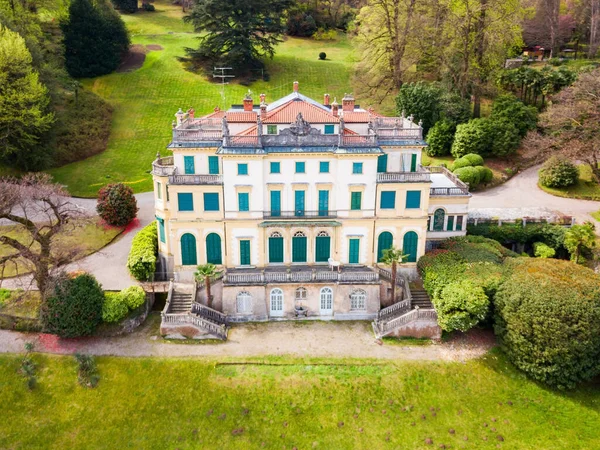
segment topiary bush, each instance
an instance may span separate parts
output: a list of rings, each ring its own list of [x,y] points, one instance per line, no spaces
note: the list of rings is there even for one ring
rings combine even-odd
[[[146,296],[145,292],[142,287],[135,285],[124,289],[119,293],[123,302],[128,308],[129,310],[133,310],[138,308],[144,304],[146,300]]]
[[[146,281],[150,279],[156,270],[156,266],[158,247],[158,240],[156,223],[153,222],[148,225],[138,232],[133,239],[131,248],[127,262],[127,267],[131,275],[138,281]]]
[[[104,294],[100,285],[91,274],[81,274],[71,278],[64,273],[53,279],[48,295],[41,309],[41,321],[44,332],[55,334],[64,338],[70,338],[91,335],[102,320]]]
[[[482,166],[484,165],[484,161],[483,157],[478,154],[471,153],[466,155],[461,158],[462,159],[468,162],[470,166]]]
[[[515,125],[519,131],[519,136],[524,137],[528,131],[536,129],[538,117],[538,112],[536,106],[528,106],[512,94],[505,94],[497,97],[494,101],[492,107],[492,112],[490,117],[493,119],[504,119],[509,121]]]
[[[325,60],[327,56],[325,52],[320,52],[319,55],[319,59],[321,60]]]
[[[486,318],[490,303],[488,298],[481,286],[468,279],[462,279],[446,285],[442,290],[440,295],[434,299],[434,303],[438,316],[438,322],[441,328],[446,331],[467,331]]]
[[[118,322],[124,318],[125,318],[129,311],[126,303],[124,303],[120,293],[114,292],[105,292],[104,295],[105,296],[102,311],[102,319],[104,322],[111,323]]]
[[[491,125],[490,134],[491,132],[491,145],[490,154],[499,157],[505,157],[515,152],[519,146],[521,141],[521,137],[519,134],[519,130],[513,122],[507,119],[502,118],[500,119],[490,119]]]
[[[457,126],[451,150],[452,157],[459,158],[471,153],[480,154],[486,154],[490,152],[492,145],[492,128],[488,119],[473,119],[468,122]]]
[[[486,184],[492,181],[493,177],[493,173],[492,170],[486,167],[480,166],[478,166],[474,168],[478,171],[480,179],[480,183]]]
[[[130,223],[136,216],[138,209],[136,200],[132,189],[121,183],[107,185],[98,191],[97,209],[96,209],[101,218],[109,224],[115,226],[124,226]]]
[[[568,187],[577,183],[579,178],[579,170],[575,165],[565,158],[557,156],[553,156],[545,162],[539,172],[538,171],[540,184],[547,187],[556,188]]]
[[[504,350],[513,364],[536,380],[560,388],[573,388],[579,383],[590,379],[600,373],[600,277],[591,270],[566,261],[554,259],[523,258],[507,262],[508,272],[495,297],[495,331]]]
[[[467,166],[469,167],[463,167],[455,170],[454,173],[462,182],[468,183],[472,187],[476,187],[480,183],[481,179],[481,175],[477,167]]]
[[[556,253],[555,249],[549,246],[542,242],[537,242],[533,243],[534,255],[539,258],[550,258],[554,257]]]
[[[450,153],[456,127],[453,123],[448,120],[439,120],[429,131],[426,138],[428,146],[425,150],[429,156],[444,156]]]

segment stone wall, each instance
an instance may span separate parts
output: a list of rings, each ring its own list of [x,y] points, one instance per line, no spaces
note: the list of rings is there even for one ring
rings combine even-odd
[[[416,320],[396,330],[387,336],[390,337],[404,337],[421,338],[440,339],[443,332],[435,320]]]

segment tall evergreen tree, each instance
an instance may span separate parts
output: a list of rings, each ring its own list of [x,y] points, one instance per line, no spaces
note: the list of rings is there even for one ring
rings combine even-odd
[[[293,0],[197,0],[190,14],[184,17],[185,21],[193,24],[195,31],[205,33],[200,39],[200,44],[198,49],[185,48],[192,61],[206,67],[211,67],[215,64],[224,64],[230,66],[238,73],[247,73],[250,69],[263,67],[262,58],[266,56],[273,58],[275,45],[280,42],[285,28],[282,18],[284,12],[293,4]]]
[[[5,28],[0,25],[0,157],[9,164],[27,170],[38,169],[45,164],[46,152],[38,145],[41,136],[49,129],[54,119],[53,115],[47,111],[49,100],[46,87],[39,80],[39,75],[32,67],[32,56],[26,46],[24,39],[17,33]]]
[[[118,14],[106,0],[73,0],[69,9],[69,18],[62,25],[64,36],[66,67],[70,75],[77,77],[94,77],[112,72],[119,66],[123,54],[127,52],[129,45],[129,38],[125,25]]]

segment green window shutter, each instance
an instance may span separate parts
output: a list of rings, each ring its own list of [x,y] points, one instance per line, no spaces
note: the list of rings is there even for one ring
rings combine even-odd
[[[248,164],[244,163],[238,163],[237,168],[238,166],[238,175],[248,175]]]
[[[194,156],[184,156],[184,166],[185,174],[193,174],[195,173],[195,169]]]
[[[384,251],[392,247],[393,241],[393,235],[389,232],[382,232],[379,236],[378,241],[377,258],[377,262],[381,262],[383,258]]]
[[[403,240],[403,245],[402,250],[403,254],[408,255],[406,262],[417,262],[417,256],[418,236],[414,231],[410,231],[405,234]]]
[[[359,255],[360,239],[349,239],[349,263],[352,264],[358,264],[359,262]]]
[[[406,208],[409,209],[416,209],[420,208],[421,195],[421,191],[407,191],[406,202]]]
[[[178,193],[178,210],[181,211],[192,211],[194,210],[193,205],[193,194],[191,193]]]
[[[387,154],[383,154],[378,157],[377,164],[377,172],[379,173],[383,173],[387,172],[387,160],[388,156]]]
[[[159,237],[161,242],[164,243],[166,242],[165,233],[164,219],[160,218],[157,218],[158,225],[159,231]]]
[[[318,215],[321,216],[327,216],[328,214],[329,191],[327,190],[319,190],[318,195]]]
[[[321,161],[319,165],[319,172],[322,173],[329,173],[330,167],[330,163],[326,161]]]
[[[269,263],[283,263],[284,259],[284,237],[269,237]]]
[[[240,265],[250,265],[251,263],[250,252],[250,240],[240,240]]]
[[[351,192],[351,210],[359,210],[361,209],[362,197],[362,192]]]
[[[204,193],[204,211],[219,211],[219,194],[217,193]]]
[[[433,231],[443,231],[445,215],[445,211],[442,208],[435,210],[434,215]]]
[[[463,221],[463,216],[457,216],[456,225],[456,231],[462,231]]]
[[[211,233],[207,235],[206,240],[207,263],[216,264],[222,264],[221,239],[219,235],[215,233]]]
[[[292,262],[307,262],[307,237],[303,236],[294,236],[292,239]]]
[[[380,208],[383,209],[395,209],[395,202],[396,192],[394,191],[382,191],[381,193],[380,204]]]
[[[330,242],[331,238],[328,236],[317,236],[315,240],[316,241],[315,256],[315,262],[327,262],[330,256]]]
[[[324,128],[324,134],[334,134],[334,129],[335,131],[334,125],[325,125]]]
[[[274,190],[270,191],[270,200],[271,216],[280,216],[281,214],[281,192],[277,190]]]
[[[298,216],[304,216],[305,210],[305,191],[297,190],[295,192],[295,215]]]
[[[270,173],[277,174],[281,173],[280,166],[280,162],[270,162]]]
[[[156,185],[157,197],[159,200],[162,199],[162,195],[161,184],[160,182],[156,182]]]
[[[267,134],[272,135],[276,135],[277,133],[277,125],[267,125]]]
[[[454,223],[454,216],[448,216],[447,220],[447,224],[446,231],[453,231]]]
[[[249,211],[249,194],[247,193],[238,193],[238,201],[239,211],[242,212]]]
[[[210,156],[208,157],[209,169],[209,174],[219,174],[219,161],[217,156]]]
[[[295,165],[295,172],[298,173],[305,173],[305,162],[296,162]]]
[[[182,265],[197,265],[196,240],[192,234],[187,233],[182,236],[180,241],[181,247]]]
[[[354,162],[353,165],[353,174],[362,174],[363,172],[363,163],[358,162]]]
[[[411,164],[410,171],[412,172],[416,172],[417,166],[417,154],[413,153],[412,155],[411,153]]]

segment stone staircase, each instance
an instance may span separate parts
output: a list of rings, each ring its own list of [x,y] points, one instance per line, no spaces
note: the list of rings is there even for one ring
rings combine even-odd
[[[174,314],[181,313],[186,313],[191,311],[194,298],[193,294],[191,293],[174,290],[172,294],[171,303],[171,307],[169,312]]]
[[[434,309],[433,305],[427,292],[423,289],[414,289],[414,287],[411,291],[411,296],[412,300],[411,304],[412,308],[418,307],[421,309]]]

